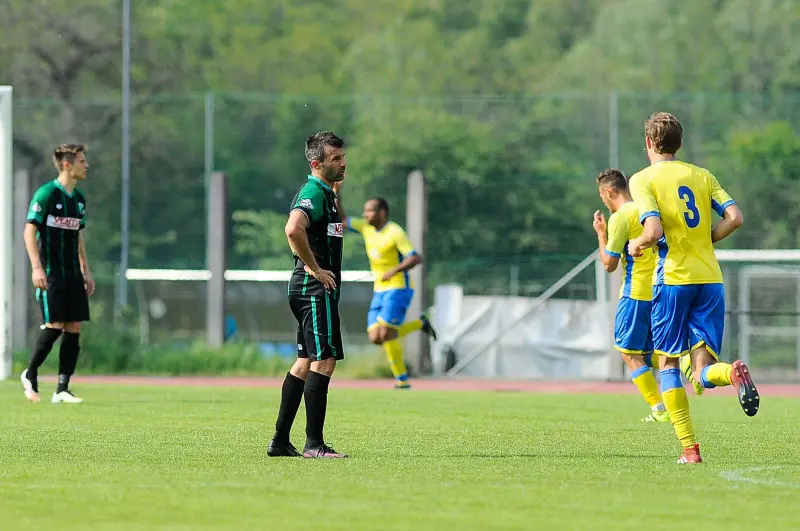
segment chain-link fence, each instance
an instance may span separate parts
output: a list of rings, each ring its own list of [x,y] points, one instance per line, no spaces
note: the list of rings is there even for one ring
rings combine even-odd
[[[406,177],[411,170],[424,170],[429,188],[427,267],[429,283],[458,282],[467,294],[538,295],[597,245],[591,225],[592,212],[601,206],[594,183],[595,174],[614,164],[630,175],[647,164],[643,146],[643,122],[653,111],[664,110],[677,114],[686,129],[681,158],[710,168],[742,207],[747,223],[723,248],[795,248],[800,219],[800,137],[797,133],[800,95],[598,93],[507,97],[400,98],[379,96],[313,97],[226,93],[177,96],[166,95],[134,99],[132,119],[130,267],[202,269],[205,265],[206,179],[210,168],[228,173],[231,221],[230,268],[289,269],[291,263],[281,226],[289,202],[307,172],[302,143],[315,130],[330,129],[347,139],[349,164],[344,196],[347,212],[357,215],[367,197],[379,195],[390,201],[392,218],[405,223]],[[31,171],[34,187],[55,176],[48,156],[53,146],[68,140],[88,143],[91,171],[84,187],[88,200],[88,248],[101,287],[96,300],[113,309],[120,249],[120,107],[118,101],[77,103],[64,107],[51,101],[15,100],[15,166]],[[588,269],[556,296],[563,298],[595,298],[595,272]],[[345,269],[367,269],[362,246],[353,242],[346,251]],[[130,284],[131,315],[145,315],[138,302],[146,299]],[[163,333],[193,329],[171,321]],[[191,302],[183,320],[202,308]],[[794,324],[794,308],[783,316]],[[233,291],[244,298],[244,285]]]

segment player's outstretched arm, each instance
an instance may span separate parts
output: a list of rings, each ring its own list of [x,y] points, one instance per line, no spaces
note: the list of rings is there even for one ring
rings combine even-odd
[[[743,225],[743,214],[737,205],[733,204],[724,209],[723,218],[716,226],[712,228],[712,242],[716,243],[727,237]]]

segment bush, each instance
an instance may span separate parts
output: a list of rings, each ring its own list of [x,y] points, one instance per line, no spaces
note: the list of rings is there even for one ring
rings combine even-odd
[[[148,345],[141,345],[135,332],[97,324],[86,325],[81,335],[81,352],[76,372],[80,374],[140,374],[170,376],[197,375],[230,376],[283,376],[294,362],[294,358],[272,354],[266,354],[254,343],[233,341],[216,348],[208,346],[202,339],[191,342],[174,342]],[[352,349],[347,358],[337,369],[337,376],[363,379],[391,377],[391,372],[380,349],[371,347],[365,350]],[[57,342],[42,369],[42,373],[57,373],[59,343]],[[21,351],[14,354],[14,370],[17,375],[25,368],[31,351]]]

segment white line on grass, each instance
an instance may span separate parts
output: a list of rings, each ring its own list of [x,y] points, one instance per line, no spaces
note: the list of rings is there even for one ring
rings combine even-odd
[[[136,489],[172,489],[176,487],[186,487],[207,489],[212,488],[245,489],[252,488],[258,484],[254,483],[222,482],[198,482],[192,481],[185,484],[180,484],[164,482],[164,483],[143,484],[139,483],[135,484],[91,482],[90,487],[94,488],[98,487],[102,488],[117,489],[121,487]],[[56,483],[32,483],[21,479],[19,482],[9,481],[0,481],[0,487],[11,487],[19,489],[35,490],[46,489],[51,489],[55,490],[65,488],[65,485]]]
[[[756,484],[787,488],[800,489],[800,483],[796,482],[789,482],[766,478],[756,478],[750,477],[750,474],[764,471],[775,470],[779,470],[789,468],[785,465],[778,465],[780,466],[759,467],[748,468],[721,472],[722,477],[729,481],[735,482]]]

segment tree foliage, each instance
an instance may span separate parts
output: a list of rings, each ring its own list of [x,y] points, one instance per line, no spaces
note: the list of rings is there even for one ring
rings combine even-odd
[[[232,267],[286,267],[291,261],[282,231],[289,202],[308,170],[302,152],[303,140],[317,129],[333,129],[348,140],[347,210],[358,213],[365,198],[380,193],[392,202],[395,219],[404,222],[405,180],[410,170],[423,169],[430,186],[428,257],[437,280],[460,277],[459,263],[481,263],[484,272],[506,271],[509,263],[526,264],[520,274],[531,281],[556,274],[551,262],[531,262],[531,256],[580,255],[594,248],[590,213],[599,206],[592,178],[608,164],[614,123],[618,124],[620,166],[629,175],[646,164],[641,149],[643,120],[654,110],[669,110],[681,117],[687,132],[682,157],[710,168],[743,206],[748,224],[732,243],[750,247],[795,247],[800,219],[798,178],[800,82],[800,8],[790,0],[641,0],[373,1],[272,1],[153,0],[133,3],[132,265],[146,267],[203,267],[205,259],[204,124],[207,92],[213,94],[215,167],[228,173],[233,222]],[[37,184],[53,176],[48,153],[56,143],[77,140],[89,143],[92,171],[86,186],[91,208],[90,254],[110,272],[119,254],[121,28],[119,3],[99,0],[8,0],[0,25],[0,80],[15,85],[15,166],[32,170]],[[358,237],[346,245],[347,268],[366,265]],[[478,290],[486,278],[471,272],[467,280]],[[616,122],[610,118],[615,90],[619,94]]]

